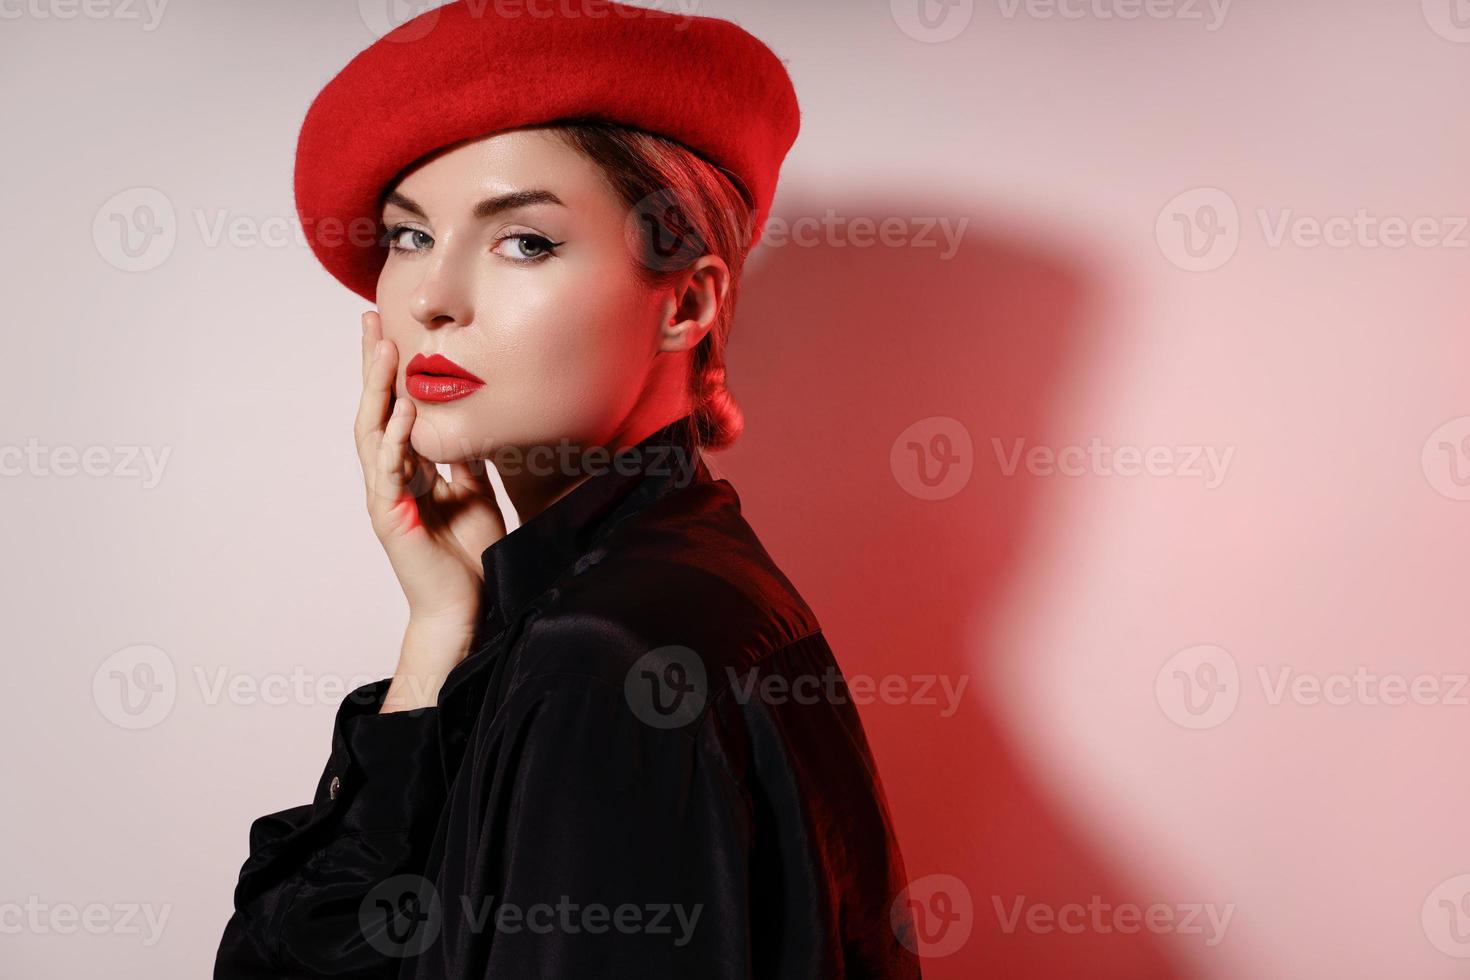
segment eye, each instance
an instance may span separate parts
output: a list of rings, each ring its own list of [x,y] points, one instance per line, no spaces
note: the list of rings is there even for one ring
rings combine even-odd
[[[426,251],[432,244],[433,240],[431,235],[423,230],[403,225],[393,225],[388,228],[383,237],[383,244],[392,251],[411,253]]]
[[[519,244],[512,246],[514,254],[505,254],[511,261],[523,264],[539,263],[555,254],[555,249],[565,242],[554,242],[540,235],[529,233],[520,233],[505,236],[497,240],[496,249],[504,242],[514,242]]]

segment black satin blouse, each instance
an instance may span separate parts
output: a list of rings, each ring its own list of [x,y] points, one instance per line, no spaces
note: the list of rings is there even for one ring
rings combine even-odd
[[[609,466],[483,552],[483,618],[470,653],[450,674],[434,707],[379,715],[390,677],[362,686],[343,699],[314,801],[255,819],[214,970],[215,979],[334,977],[501,980],[919,978],[902,891],[906,879],[883,792],[858,715],[817,620],[741,516],[739,498],[728,480],[714,480],[688,439],[686,418],[655,433]]]

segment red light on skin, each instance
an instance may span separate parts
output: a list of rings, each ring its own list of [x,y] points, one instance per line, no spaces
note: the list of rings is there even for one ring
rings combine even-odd
[[[406,490],[393,505],[392,509],[401,522],[405,534],[412,533],[422,529],[423,523],[416,498]]]

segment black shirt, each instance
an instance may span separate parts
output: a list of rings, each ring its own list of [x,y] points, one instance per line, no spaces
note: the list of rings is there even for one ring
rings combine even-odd
[[[741,516],[739,498],[728,480],[714,480],[688,438],[686,417],[655,433],[483,552],[482,620],[468,656],[450,673],[434,707],[377,714],[391,677],[365,685],[343,699],[314,801],[256,819],[216,962],[214,979],[332,977],[536,980],[659,978],[795,980],[920,977],[902,892],[905,875],[883,792],[858,715],[817,620]]]

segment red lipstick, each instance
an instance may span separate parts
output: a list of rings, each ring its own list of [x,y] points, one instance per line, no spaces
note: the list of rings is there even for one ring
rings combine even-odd
[[[405,385],[409,394],[417,400],[432,402],[448,402],[470,395],[485,385],[482,380],[443,355],[436,353],[426,356],[420,353],[415,355],[407,364]]]

